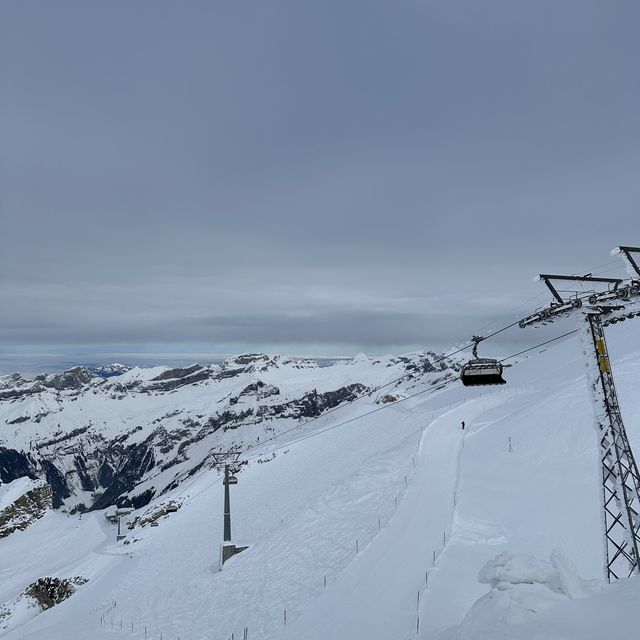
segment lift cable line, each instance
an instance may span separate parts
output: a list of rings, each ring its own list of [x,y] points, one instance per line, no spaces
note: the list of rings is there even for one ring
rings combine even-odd
[[[299,438],[294,441],[290,441],[275,449],[278,450],[324,433],[361,419],[375,413],[392,407],[400,403],[426,393],[430,393],[434,391],[433,387],[424,389],[399,399],[392,403],[385,404],[348,419],[311,432],[304,434]],[[331,412],[344,408],[364,396],[361,396],[351,401],[313,418],[304,423],[281,432],[264,441],[248,447],[242,451],[243,455],[251,451],[264,445],[278,440],[284,436],[307,425],[311,422],[324,417]],[[506,357],[501,360],[503,362],[535,349],[566,337],[577,332],[577,329],[545,341],[518,353]],[[455,382],[455,379],[451,379],[444,382],[439,386],[434,390],[439,390]],[[465,349],[470,347],[472,345],[468,345]]]
[[[311,423],[344,408],[357,401],[387,387],[398,383],[414,374],[409,373],[378,386],[360,395],[345,403],[332,408],[320,414],[309,419],[303,423],[275,435],[268,439],[249,447],[242,452],[245,453],[253,449],[278,439],[284,435],[306,426]],[[460,348],[430,361],[430,364],[435,364],[443,361],[472,347],[474,343],[470,343]],[[335,427],[348,423],[370,414],[391,406],[386,404],[369,412],[335,425]],[[486,339],[517,324],[516,322],[494,333],[489,335]],[[410,396],[397,400],[395,404],[414,396]],[[429,389],[419,392],[417,395],[433,389]],[[325,431],[316,431],[312,434],[322,433]]]
[[[248,447],[241,451],[237,450],[216,452],[212,453],[215,468],[225,471],[223,482],[225,489],[224,512],[224,542],[220,545],[219,569],[231,557],[245,550],[247,546],[237,546],[231,542],[231,521],[229,491],[229,485],[238,483],[235,475],[243,464],[247,464],[246,454],[266,444],[280,440],[284,436],[307,425],[314,420],[326,417],[330,412],[342,409],[364,396],[360,396],[349,402],[334,408],[301,424],[279,433],[266,440]],[[293,441],[284,443],[272,450],[280,450],[303,441],[341,427],[426,393],[432,393],[435,388],[426,388],[399,399],[393,403],[385,404],[348,419],[302,435]],[[577,331],[570,332],[543,342],[526,350],[504,358],[503,361],[511,359],[517,356],[563,338]],[[440,390],[455,381],[451,379],[442,383],[436,390]],[[453,353],[467,349],[472,345],[468,345]]]
[[[549,323],[577,312],[579,328],[566,335],[580,331],[585,349],[589,384],[594,402],[595,419],[599,429],[603,519],[606,557],[606,575],[608,582],[640,574],[640,474],[625,429],[613,377],[604,331],[605,326],[640,316],[640,311],[627,308],[640,302],[640,267],[638,258],[640,247],[621,246],[611,252],[620,255],[627,264],[629,279],[595,277],[591,274],[572,276],[545,274],[539,276],[551,292],[555,300],[548,306],[521,320],[518,325],[522,328]],[[555,281],[575,282],[595,287],[588,293],[574,291],[574,297],[564,298],[554,284]],[[606,285],[605,290],[596,291],[596,286]]]
[[[346,403],[337,406],[309,419],[305,422],[275,435],[268,439],[250,446],[243,451],[243,455],[252,450],[279,439],[283,436],[308,425],[337,411],[343,409],[347,406],[384,388],[398,383],[414,374],[404,374],[404,375],[372,389],[361,395],[354,398]],[[501,359],[500,362],[505,362],[518,356],[576,333],[579,330],[573,330]],[[332,426],[329,428],[335,428],[366,416],[425,392],[434,390],[428,389],[408,397],[400,399],[394,403],[384,405],[373,410]],[[430,361],[431,364],[436,364],[473,347],[475,343],[471,342],[453,351]],[[523,328],[523,320],[518,320],[484,336],[485,341],[517,325]],[[612,261],[594,267],[593,272],[600,267],[611,265]],[[312,432],[309,436],[324,433],[324,429]],[[542,294],[537,294],[526,302],[530,302]],[[520,309],[525,303],[515,308]]]
[[[471,339],[473,340],[471,342],[453,352],[443,355],[435,359],[430,361],[430,364],[436,364],[462,352],[470,348],[474,348],[474,357],[477,358],[477,344],[480,340]],[[363,395],[356,398],[353,401],[371,394],[384,388],[397,383],[414,374],[404,374],[404,375],[382,385],[380,385]],[[487,340],[519,324],[519,321],[516,321],[481,338],[481,340]],[[332,410],[338,409],[337,407]],[[479,336],[474,336],[475,338]]]
[[[282,433],[284,434],[324,417],[364,397],[370,396],[374,393],[405,380],[413,374],[404,374],[404,375],[376,387],[342,405],[337,406],[307,420],[303,425],[299,425]],[[471,341],[456,350],[431,360],[430,364],[437,364],[474,346],[475,342]],[[522,326],[520,319],[508,324],[501,328],[491,332],[484,336],[482,340],[488,340],[517,325]],[[574,332],[570,333],[550,340],[513,355],[501,359],[500,362],[504,362],[517,356],[559,339]],[[520,309],[528,303],[544,295],[540,293],[533,296],[523,303],[517,306],[513,311]],[[600,267],[613,264],[613,260],[600,265],[591,270],[594,271]],[[271,439],[263,442],[269,442]]]
[[[361,395],[354,398],[346,403],[337,406],[309,419],[303,424],[294,427],[246,449],[245,452],[272,441],[295,430],[300,428],[343,408],[363,398],[404,380],[414,374],[404,374],[404,375],[372,389]],[[533,346],[525,350],[501,359],[500,362],[504,362],[518,356],[577,332],[577,330],[575,330]],[[445,354],[430,361],[431,364],[436,364],[475,346],[473,341],[449,353]],[[517,325],[522,326],[522,319],[509,324],[484,336],[484,340],[488,340]],[[528,303],[540,297],[543,294],[537,294],[518,306],[513,311],[518,310]],[[604,266],[608,266],[614,262],[610,261],[593,268],[592,271]],[[390,405],[385,405],[382,407],[374,410],[373,412],[377,411]],[[359,417],[363,417],[370,414],[366,413]],[[630,249],[628,246],[624,249]]]
[[[325,417],[363,398],[404,380],[414,374],[404,374],[404,375],[376,387],[362,394],[343,404],[337,406],[309,419],[303,423],[275,435],[268,439],[244,449],[243,454],[280,438],[315,421]],[[538,344],[512,355],[503,358],[498,362],[504,362],[573,334],[578,330],[574,330]],[[434,389],[428,389],[398,400],[394,403],[377,408],[348,420],[331,426],[330,428],[338,427],[349,423],[410,398]],[[475,346],[473,341],[455,350],[431,360],[430,364],[436,364]],[[522,326],[522,319],[511,323],[484,336],[484,340],[488,340],[517,325]],[[312,432],[309,436],[324,433],[325,429]],[[537,294],[526,301],[529,302],[540,297],[541,294]],[[612,261],[599,266],[608,266]],[[515,308],[520,309],[525,303]]]
[[[550,339],[512,355],[501,359],[500,362],[504,362],[511,359],[523,354],[529,352],[547,344],[551,343],[574,334],[579,331],[576,329],[565,333],[561,335]]]

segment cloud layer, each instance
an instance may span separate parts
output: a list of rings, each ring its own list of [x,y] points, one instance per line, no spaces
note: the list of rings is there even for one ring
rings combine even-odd
[[[0,8],[0,296],[0,338],[6,346],[206,343],[214,352],[275,347],[315,352],[376,351],[446,345],[463,339],[539,292],[530,278],[539,271],[577,272],[612,268],[607,251],[618,243],[639,243],[640,85],[638,78],[640,5],[630,0],[608,5],[580,0],[515,3],[511,1],[359,2],[188,2],[91,3],[67,0],[55,4],[6,1]]]

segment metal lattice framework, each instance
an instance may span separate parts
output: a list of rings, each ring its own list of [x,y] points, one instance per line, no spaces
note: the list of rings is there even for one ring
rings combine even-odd
[[[605,338],[604,326],[640,316],[640,311],[628,310],[628,306],[640,301],[640,268],[633,255],[640,253],[640,248],[624,246],[613,250],[624,258],[632,278],[626,281],[612,278],[595,278],[590,274],[583,276],[563,276],[544,274],[540,276],[552,293],[555,302],[519,322],[521,328],[549,323],[577,312],[583,336],[597,423],[600,435],[600,455],[602,479],[602,502],[606,559],[606,576],[609,581],[640,574],[640,476],[625,429],[619,404]],[[578,292],[568,300],[563,298],[553,284],[553,280],[574,281],[608,287],[604,291]]]
[[[632,576],[640,571],[639,549],[640,545],[640,477],[626,433],[617,396],[605,339],[602,315],[598,313],[586,314],[585,330],[594,349],[586,353],[592,361],[589,370],[598,373],[591,382],[596,403],[596,419],[600,434],[602,485],[602,504],[604,515],[607,569],[608,581]]]

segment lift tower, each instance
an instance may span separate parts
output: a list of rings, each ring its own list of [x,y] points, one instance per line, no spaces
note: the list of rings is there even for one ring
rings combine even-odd
[[[224,488],[223,536],[224,540],[220,548],[219,570],[225,563],[230,558],[248,548],[247,546],[238,546],[232,543],[231,526],[230,494],[229,489],[229,485],[236,485],[238,481],[235,475],[247,461],[239,461],[240,455],[240,451],[224,451],[220,452],[210,452],[213,460],[213,465],[216,469],[224,471],[224,478],[223,482]]]
[[[588,379],[594,402],[596,421],[599,431],[602,491],[602,502],[606,559],[606,575],[608,582],[640,573],[640,475],[626,433],[617,396],[606,343],[604,329],[608,325],[640,316],[640,312],[628,309],[640,301],[640,268],[633,255],[640,253],[640,248],[623,246],[613,250],[625,259],[630,276],[628,280],[594,277],[589,274],[582,276],[568,276],[541,274],[540,279],[547,285],[555,299],[551,305],[520,321],[521,328],[549,323],[577,312],[587,363]],[[607,286],[605,291],[578,292],[568,300],[563,299],[553,281],[574,281]]]

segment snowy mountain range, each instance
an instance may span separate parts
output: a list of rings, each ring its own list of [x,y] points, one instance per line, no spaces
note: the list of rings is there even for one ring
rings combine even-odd
[[[53,507],[74,513],[100,509],[113,505],[141,508],[212,462],[211,452],[235,448],[241,451],[301,422],[363,395],[375,393],[377,386],[399,378],[405,383],[428,373],[434,385],[453,378],[457,366],[454,361],[442,360],[432,353],[368,360],[365,356],[324,368],[311,360],[298,360],[260,354],[249,354],[231,358],[219,366],[129,368],[118,364],[99,368],[76,367],[58,375],[39,375],[29,381],[17,374],[0,378],[0,481],[7,483],[20,477],[43,478],[51,487]]]
[[[430,353],[380,358],[358,357],[324,366],[312,361],[253,353],[229,359],[219,366],[74,368],[59,375],[0,377],[0,635],[9,639],[160,638],[167,639],[392,640],[410,638],[448,640],[602,639],[613,629],[634,638],[634,612],[640,603],[640,582],[634,578],[609,586],[604,583],[598,448],[580,344],[573,339],[536,353],[507,369],[505,387],[462,388],[458,380],[459,362]],[[612,329],[610,343],[624,416],[632,445],[640,452],[640,340],[634,326]],[[219,569],[223,489],[215,454],[236,449],[247,462],[231,490],[233,542],[249,547]],[[116,508],[123,514],[118,541]]]

